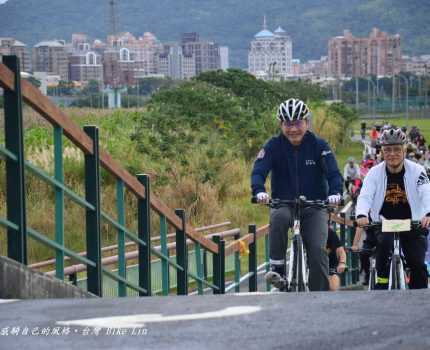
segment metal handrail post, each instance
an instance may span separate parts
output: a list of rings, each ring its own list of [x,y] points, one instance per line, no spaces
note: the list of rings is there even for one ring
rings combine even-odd
[[[4,89],[4,116],[5,144],[6,148],[16,156],[17,160],[6,159],[6,191],[7,213],[7,220],[17,225],[18,229],[13,229],[8,226],[7,233],[8,257],[17,261],[23,264],[27,264],[27,240],[26,217],[25,192],[24,157],[23,123],[22,104],[22,97],[19,59],[15,56],[3,56],[3,63],[14,73],[15,91]]]

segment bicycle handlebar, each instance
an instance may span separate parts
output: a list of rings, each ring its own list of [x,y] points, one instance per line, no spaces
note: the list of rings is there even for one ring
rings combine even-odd
[[[332,204],[327,201],[329,200],[307,200],[305,196],[300,196],[300,197],[292,200],[276,199],[271,198],[268,203],[260,203],[266,205],[272,208],[277,207],[277,208],[286,206],[297,205],[304,207],[305,206],[318,206],[322,208],[332,207],[336,207],[344,204],[343,198],[340,204]],[[257,197],[253,196],[251,199],[251,203],[258,204]]]
[[[382,228],[382,222],[375,222],[365,225],[361,226],[366,229],[367,228],[374,228],[378,229]],[[415,221],[411,221],[411,228],[415,229],[416,228],[421,228],[421,222],[419,221],[413,220]]]
[[[366,253],[370,253],[372,254],[376,252],[376,247],[370,249],[366,248],[362,248],[355,250],[354,250],[350,247],[345,247],[343,248],[347,251],[349,251],[354,254]]]

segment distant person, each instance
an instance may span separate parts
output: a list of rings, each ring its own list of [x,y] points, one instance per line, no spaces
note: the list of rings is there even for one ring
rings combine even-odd
[[[349,194],[350,190],[350,185],[353,183],[355,179],[359,179],[361,177],[360,174],[360,168],[358,164],[356,164],[354,157],[349,157],[345,166],[343,176],[344,174],[344,182],[346,190]]]
[[[328,233],[327,245],[326,247],[329,258],[329,277],[330,291],[337,291],[340,286],[340,279],[339,275],[345,272],[346,264],[346,254],[345,250],[341,244],[339,238],[333,229],[329,226]]]
[[[369,134],[370,139],[370,143],[371,147],[375,150],[374,152],[376,153],[376,147],[379,136],[379,133],[376,127],[377,126],[373,126]]]
[[[417,126],[412,126],[412,127],[409,133],[409,137],[410,141],[415,143],[416,138],[420,135],[420,132]]]
[[[357,251],[360,249],[360,245],[363,233],[364,231],[365,236],[361,246],[362,251],[360,253],[360,274],[363,274],[363,285],[368,285],[369,281],[370,273],[370,258],[372,254],[372,249],[376,248],[377,241],[375,233],[370,227],[365,230],[361,227],[357,227],[355,233],[353,242],[351,248],[353,251]]]
[[[361,140],[363,141],[365,140],[366,128],[366,124],[367,123],[363,122],[361,124],[360,135],[361,133]]]

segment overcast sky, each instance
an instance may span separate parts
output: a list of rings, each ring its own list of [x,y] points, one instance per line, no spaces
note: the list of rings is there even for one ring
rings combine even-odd
[[[0,0],[0,4],[2,4],[6,2],[7,1],[9,0]]]

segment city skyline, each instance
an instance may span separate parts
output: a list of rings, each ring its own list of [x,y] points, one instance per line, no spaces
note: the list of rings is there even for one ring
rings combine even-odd
[[[366,36],[373,26],[389,33],[399,33],[404,40],[403,52],[410,55],[420,55],[430,52],[429,33],[426,14],[430,13],[430,3],[417,6],[398,2],[390,7],[389,15],[381,16],[382,7],[377,8],[371,0],[362,0],[363,6],[346,5],[344,0],[335,0],[324,4],[310,0],[305,0],[299,3],[292,0],[276,0],[251,6],[244,0],[232,1],[220,0],[215,7],[213,2],[194,2],[187,0],[178,3],[172,0],[160,2],[153,0],[118,1],[117,22],[119,31],[132,33],[137,36],[146,31],[155,33],[162,42],[175,39],[175,33],[190,32],[198,32],[202,37],[211,39],[230,48],[231,67],[247,68],[248,44],[259,28],[265,13],[269,27],[274,29],[280,26],[285,30],[296,44],[294,50],[294,58],[304,61],[314,59],[327,54],[327,40],[347,28],[357,36]],[[31,46],[47,38],[69,38],[73,32],[79,31],[89,33],[96,38],[105,38],[108,31],[108,0],[76,0],[72,2],[58,2],[51,0],[36,2],[25,0],[12,0],[1,6],[0,13],[2,20],[0,24],[0,36],[11,36]],[[338,6],[341,1],[343,6]]]

